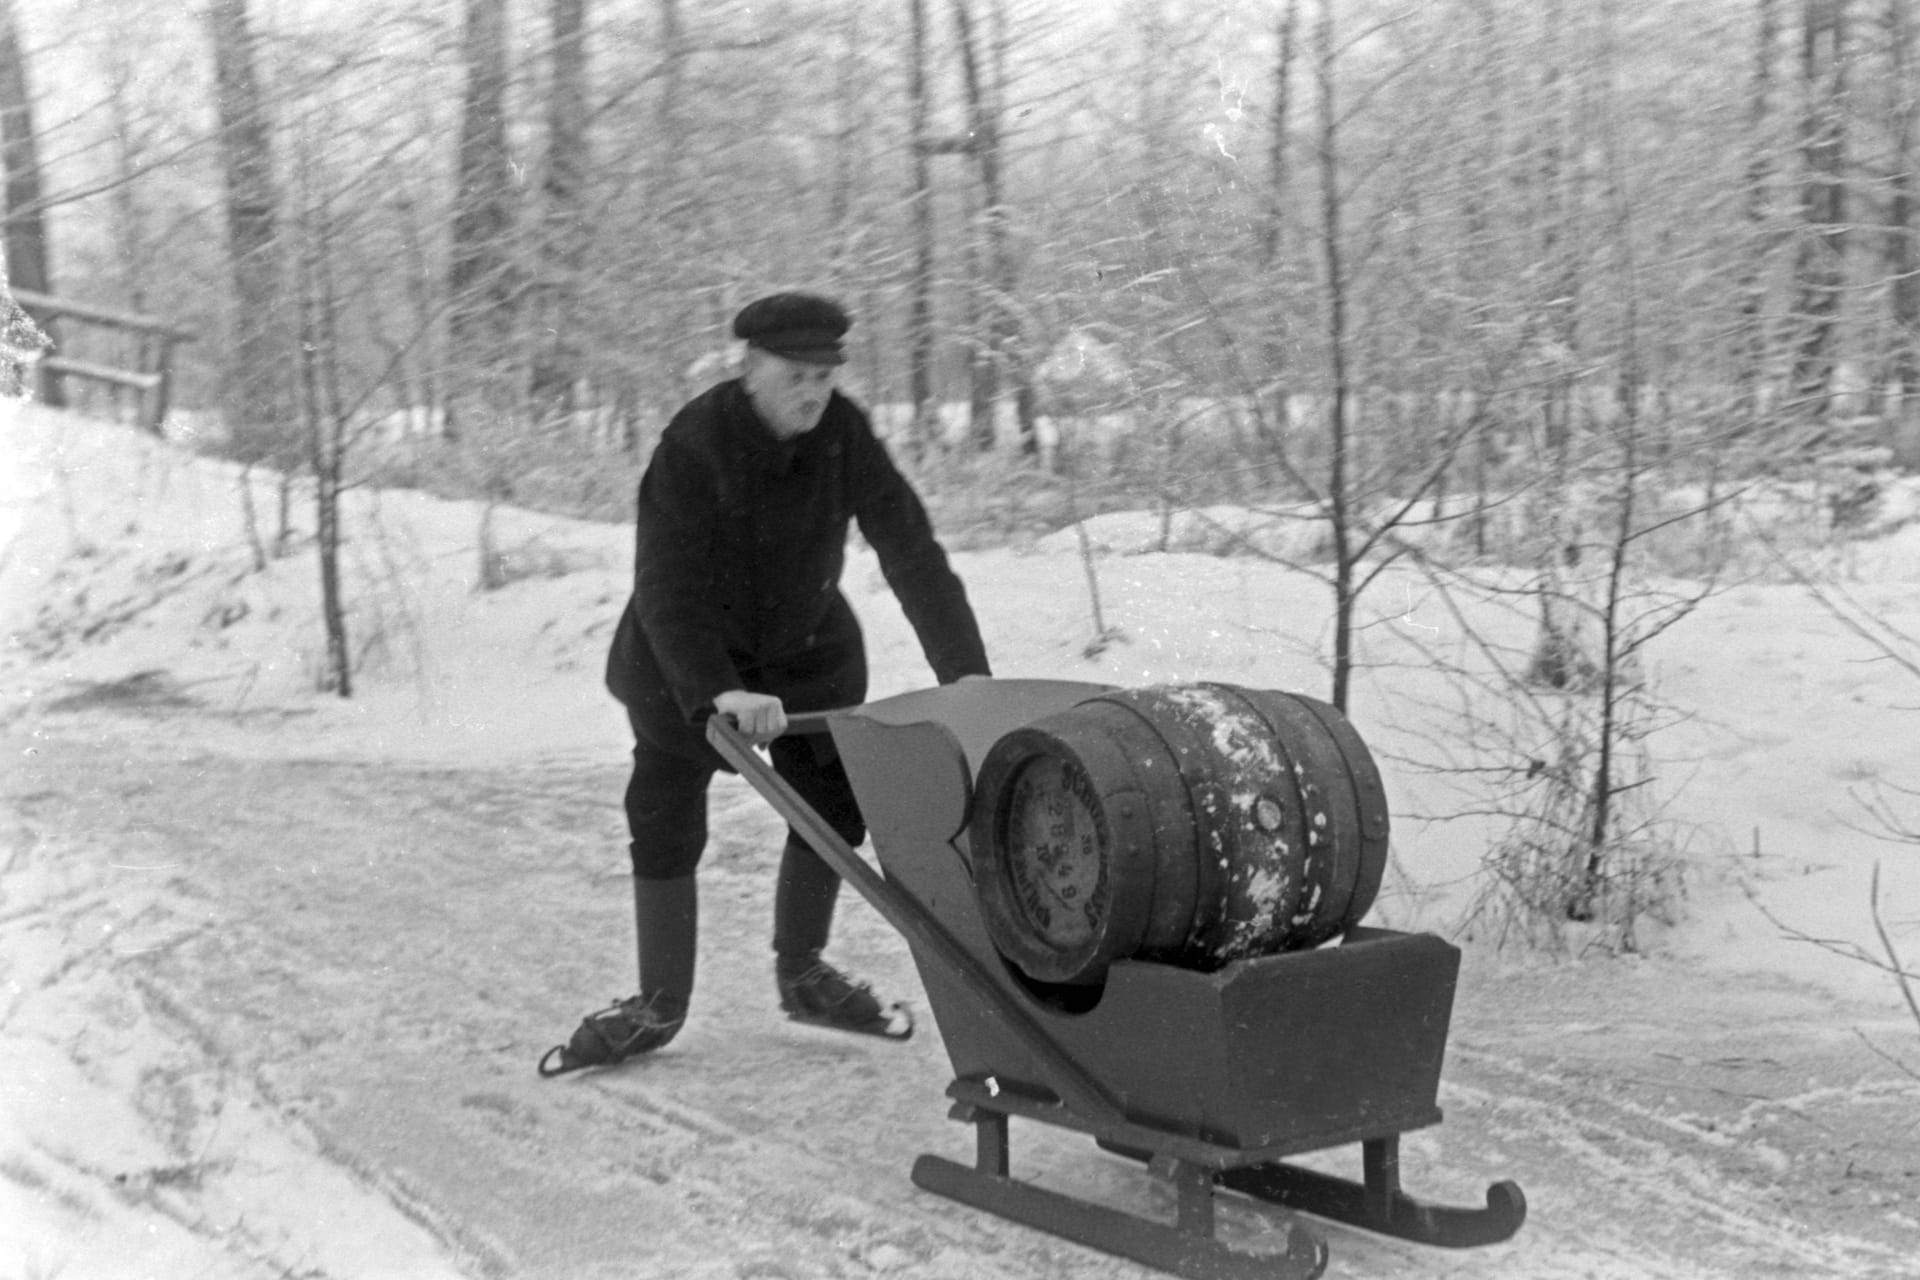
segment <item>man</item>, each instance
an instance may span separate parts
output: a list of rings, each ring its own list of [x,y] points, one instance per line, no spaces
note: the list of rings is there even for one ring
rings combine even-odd
[[[588,1017],[570,1041],[541,1059],[542,1074],[617,1062],[667,1045],[684,1023],[693,987],[697,914],[695,871],[706,841],[706,790],[722,761],[704,741],[705,718],[725,714],[770,750],[775,767],[850,846],[865,838],[864,824],[842,766],[823,736],[783,738],[788,713],[858,704],[866,695],[867,670],[860,628],[839,587],[850,520],[859,524],[941,684],[990,673],[976,620],[919,500],[877,441],[864,411],[833,388],[849,318],[831,299],[784,292],[752,302],[737,315],[732,332],[747,343],[742,374],[694,398],[670,421],[641,480],[637,512],[635,587],[613,639],[607,670],[608,687],[626,707],[637,744],[625,804],[630,828],[640,993]],[[841,1029],[900,1037],[908,1028],[863,986],[823,961],[840,877],[789,829],[775,890],[773,941],[780,1004],[795,1019]]]

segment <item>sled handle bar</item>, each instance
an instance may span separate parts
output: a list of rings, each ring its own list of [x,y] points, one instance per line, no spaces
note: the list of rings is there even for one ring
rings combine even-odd
[[[1092,1120],[1124,1124],[1124,1113],[1110,1092],[1066,1052],[1027,1010],[1007,1000],[979,962],[926,906],[899,884],[882,876],[761,756],[729,716],[714,715],[707,720],[706,735],[711,746],[746,779],[837,873],[850,884],[907,940],[933,954],[946,971],[961,980],[975,998],[996,1012],[1048,1069],[1056,1091],[1072,1112]],[[826,732],[830,711],[789,716],[788,734]]]
[[[830,717],[839,713],[834,711],[817,711],[813,712],[791,712],[787,714],[788,726],[783,736],[824,734],[830,732]]]

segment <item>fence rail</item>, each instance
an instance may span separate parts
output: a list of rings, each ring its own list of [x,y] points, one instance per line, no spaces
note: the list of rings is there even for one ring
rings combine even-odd
[[[148,431],[159,434],[168,409],[172,375],[172,347],[198,338],[195,331],[148,315],[73,301],[24,289],[14,289],[13,296],[40,324],[57,317],[131,333],[138,337],[132,369],[58,354],[45,355],[35,363],[42,401],[51,404],[64,403],[59,382],[68,377],[100,382],[135,393],[137,421]]]

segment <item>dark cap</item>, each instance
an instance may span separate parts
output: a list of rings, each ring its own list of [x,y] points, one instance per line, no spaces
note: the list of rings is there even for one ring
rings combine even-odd
[[[761,298],[745,306],[733,320],[733,336],[788,360],[835,366],[846,362],[841,340],[851,324],[850,318],[838,304],[825,297],[803,293],[780,293]]]

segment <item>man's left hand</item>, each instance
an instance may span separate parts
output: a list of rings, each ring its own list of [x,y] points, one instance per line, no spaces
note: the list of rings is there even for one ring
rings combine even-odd
[[[741,732],[757,745],[762,745],[783,734],[787,727],[787,720],[781,700],[776,696],[741,690],[731,690],[714,697],[716,713],[731,717]]]

